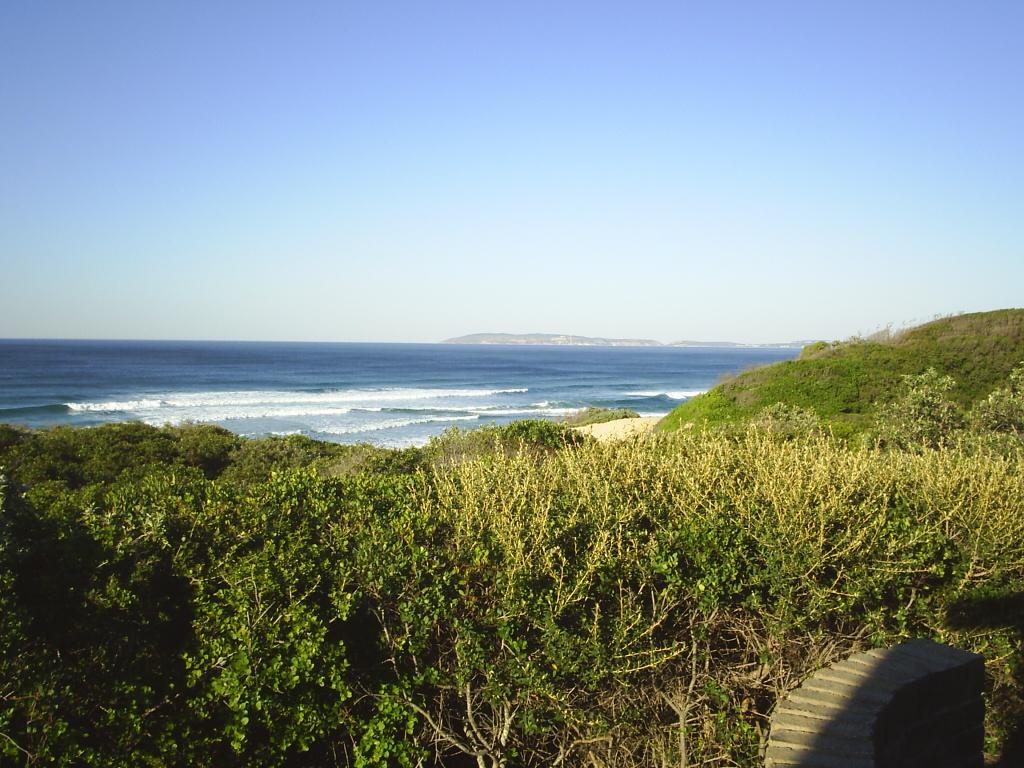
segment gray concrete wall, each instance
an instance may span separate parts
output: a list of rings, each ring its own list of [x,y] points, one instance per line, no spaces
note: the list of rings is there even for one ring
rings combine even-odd
[[[780,702],[772,718],[765,762],[769,768],[983,768],[983,714],[984,662],[981,656],[920,638],[888,648],[859,653],[818,671]]]

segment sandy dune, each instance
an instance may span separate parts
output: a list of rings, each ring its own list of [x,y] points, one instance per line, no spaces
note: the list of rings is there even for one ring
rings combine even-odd
[[[621,439],[640,434],[646,434],[653,430],[655,424],[661,419],[657,416],[650,417],[628,418],[574,428],[582,433],[591,435],[601,441],[609,441]]]

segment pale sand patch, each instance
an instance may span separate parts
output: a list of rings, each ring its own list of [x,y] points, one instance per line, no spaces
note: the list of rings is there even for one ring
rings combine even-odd
[[[613,441],[651,432],[661,417],[657,416],[628,418],[573,428],[582,433],[590,435],[600,441]]]

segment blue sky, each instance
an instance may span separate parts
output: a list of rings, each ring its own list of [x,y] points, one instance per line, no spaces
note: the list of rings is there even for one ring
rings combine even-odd
[[[532,2],[494,3],[18,2],[0,3],[0,337],[56,337],[430,341],[469,332],[498,331],[753,341],[841,337],[939,314],[1024,304],[1024,2]]]

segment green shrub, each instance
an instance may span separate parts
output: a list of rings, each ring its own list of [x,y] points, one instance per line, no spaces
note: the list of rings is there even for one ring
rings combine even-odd
[[[0,461],[1,463],[6,452],[13,447],[16,446],[30,434],[28,430],[7,424],[0,424]]]
[[[903,377],[903,384],[897,399],[879,409],[876,434],[883,444],[906,449],[934,448],[950,444],[966,423],[958,405],[948,397],[956,385],[952,377],[940,375],[935,369],[931,368],[919,375]]]
[[[207,538],[194,557],[193,642],[182,655],[187,695],[185,700],[192,729],[187,749],[190,764],[289,765],[297,760],[324,765],[330,758],[325,742],[347,740],[346,710],[353,692],[347,657],[349,634],[345,625],[353,602],[348,526],[337,514],[343,503],[337,486],[322,484],[311,470],[281,473],[268,483],[252,487],[242,498],[212,499],[201,512]]]
[[[216,478],[232,462],[232,452],[239,450],[242,440],[227,429],[211,424],[186,424],[169,430],[176,442],[175,448],[178,460],[183,464],[201,469],[207,478]]]
[[[995,390],[984,399],[976,403],[970,415],[971,428],[976,432],[987,432],[1000,433],[1024,438],[1024,362],[1014,369],[1010,376],[1006,387]]]
[[[361,473],[378,474],[410,474],[420,467],[423,461],[423,455],[421,449],[414,447],[399,449],[384,448],[365,443],[361,444],[337,446],[339,450],[326,459],[319,460],[315,464],[322,474],[328,477],[351,477]]]
[[[344,446],[315,440],[302,435],[288,435],[242,440],[232,451],[229,457],[229,464],[222,473],[221,478],[225,483],[246,486],[254,485],[269,480],[274,472],[307,467],[314,464],[329,466],[332,461],[352,450]]]
[[[504,425],[490,425],[471,430],[463,430],[453,426],[439,436],[432,438],[422,450],[421,459],[424,466],[437,467],[450,466],[470,459],[497,453],[512,454],[524,451],[535,455],[552,452],[564,447],[582,444],[586,438],[564,424],[541,420],[517,420]]]
[[[831,343],[823,341],[818,341],[807,345],[802,348],[799,357],[801,359],[813,357],[829,349],[833,346]]]
[[[189,644],[192,609],[187,576],[176,565],[176,547],[189,527],[188,497],[194,509],[204,478],[195,470],[151,481],[152,503],[130,512],[95,505],[92,491],[58,491],[32,497],[47,504],[34,504],[29,495],[7,495],[0,519],[0,582],[5,583],[0,611],[0,676],[18,683],[0,698],[0,721],[6,721],[9,741],[0,744],[6,758],[28,764],[85,765],[157,764],[173,758],[186,724],[177,713],[184,687],[181,655]]]
[[[788,406],[783,403],[777,403],[764,409],[754,418],[749,423],[750,427],[786,439],[791,439],[819,434],[823,432],[821,421],[813,410],[796,406]]]

